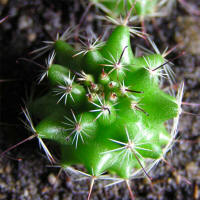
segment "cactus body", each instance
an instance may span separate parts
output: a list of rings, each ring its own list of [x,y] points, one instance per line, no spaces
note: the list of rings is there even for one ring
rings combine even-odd
[[[135,57],[132,51],[130,43],[130,32],[128,27],[120,25],[116,27],[104,45],[100,45],[100,48],[93,48],[89,49],[84,53],[76,56],[76,51],[68,44],[62,41],[57,41],[54,45],[56,56],[56,64],[52,64],[47,70],[48,78],[51,85],[49,93],[35,100],[31,106],[32,114],[40,120],[35,129],[40,138],[52,140],[59,144],[62,152],[61,161],[61,165],[64,167],[76,164],[83,164],[89,173],[95,176],[98,176],[105,172],[115,174],[124,179],[130,178],[135,170],[141,170],[148,167],[148,159],[156,160],[163,156],[163,150],[170,141],[172,137],[165,127],[165,122],[176,117],[179,111],[179,107],[176,98],[162,91],[159,86],[163,70],[161,66],[165,62],[161,55],[156,54],[152,54],[141,57]]]
[[[113,17],[119,17],[120,15],[125,16],[126,14],[126,10],[130,10],[133,5],[134,5],[134,8],[132,14],[133,15],[137,16],[142,17],[150,16],[157,12],[160,7],[159,2],[158,0],[126,0],[128,1],[120,0],[89,0],[98,7],[109,15]],[[163,5],[166,4],[167,1],[163,1],[162,3]]]

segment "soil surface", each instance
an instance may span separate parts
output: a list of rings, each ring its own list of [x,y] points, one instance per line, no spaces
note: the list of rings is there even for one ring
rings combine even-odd
[[[7,20],[0,25],[0,88],[1,92],[0,97],[0,152],[26,138],[30,134],[25,129],[21,119],[25,120],[21,111],[21,106],[29,100],[33,91],[45,90],[43,83],[39,86],[34,84],[40,68],[33,64],[19,59],[20,58],[34,58],[29,53],[37,48],[41,47],[41,41],[55,39],[57,32],[62,33],[67,27],[77,25],[86,7],[86,1],[76,0],[0,0],[0,19],[6,16],[9,16]],[[41,199],[64,200],[75,199],[79,200],[87,198],[89,184],[89,180],[79,182],[75,182],[68,176],[62,172],[59,179],[55,179],[60,169],[49,167],[48,161],[38,147],[37,139],[27,142],[6,154],[6,156],[0,158],[0,200],[37,200]],[[168,161],[173,168],[166,164],[160,163],[156,169],[152,172],[153,182],[152,188],[146,179],[136,180],[131,182],[131,187],[137,200],[183,200],[200,199],[200,117],[189,114],[183,113],[180,118],[178,139],[173,149],[172,154],[168,156]],[[160,49],[164,50],[167,45],[171,49],[178,44],[177,49],[167,57],[171,60],[185,50],[186,54],[174,61],[175,65],[173,69],[176,75],[177,81],[177,86],[184,79],[185,85],[184,102],[200,103],[200,14],[199,16],[200,5],[199,1],[194,0],[190,1],[189,8],[184,4],[177,3],[170,15],[164,18],[158,18],[153,21],[144,22],[147,31]],[[128,190],[125,184],[121,184],[114,187],[104,189],[101,182],[95,184],[91,199],[121,199],[125,200],[130,199]],[[82,25],[80,31],[88,30],[92,30],[102,36],[105,31],[110,29],[105,28],[104,23],[95,19],[95,14],[98,10],[92,7]],[[189,106],[183,105],[184,112],[200,113],[198,106]],[[132,38],[134,49],[136,44],[146,45],[144,41],[140,39]],[[44,56],[35,60],[39,63],[44,64]]]

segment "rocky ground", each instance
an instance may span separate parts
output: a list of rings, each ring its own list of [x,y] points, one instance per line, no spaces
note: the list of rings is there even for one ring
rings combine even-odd
[[[0,107],[1,111],[0,126],[0,152],[27,137],[29,133],[24,128],[20,120],[23,116],[21,112],[21,108],[30,96],[31,91],[39,86],[33,85],[39,69],[35,65],[18,60],[22,57],[31,58],[33,56],[28,53],[41,46],[41,41],[54,39],[57,32],[62,33],[67,27],[72,26],[78,23],[85,7],[85,1],[73,0],[62,0],[58,1],[48,0],[0,0],[0,18],[9,15],[8,19],[0,25],[0,87],[1,91],[0,98],[1,103]],[[28,200],[51,199],[55,200],[74,199],[86,199],[88,191],[89,181],[75,182],[68,176],[62,173],[58,181],[55,180],[59,169],[50,167],[47,160],[39,149],[36,140],[32,140],[11,151],[4,157],[0,157],[0,200]],[[145,179],[133,181],[131,186],[138,200],[151,200],[155,199],[170,200],[183,200],[200,199],[200,133],[200,117],[186,114],[182,114],[179,126],[179,138],[173,149],[172,155],[167,157],[170,163],[176,170],[172,169],[167,164],[160,163],[156,170],[152,174],[154,179],[153,184],[153,190]],[[186,51],[185,55],[174,61],[176,66],[173,69],[177,76],[177,83],[185,80],[185,88],[184,101],[189,102],[200,103],[200,18],[197,12],[193,12],[200,9],[200,2],[192,0],[189,8],[182,4],[178,4],[168,17],[156,19],[153,26],[151,21],[146,23],[147,32],[153,35],[152,37],[160,49],[164,49],[167,45],[171,48],[178,44],[178,48],[168,57],[172,59],[181,53],[179,52]],[[104,189],[101,183],[95,185],[92,195],[92,199],[130,199],[126,185],[120,185],[115,187]],[[90,29],[91,27],[99,34],[103,34],[104,30],[101,22],[96,22],[93,15],[97,12],[93,7],[88,14],[86,19],[81,29],[85,28]],[[195,113],[200,113],[198,106],[184,106],[184,111]],[[140,44],[145,45],[144,41],[133,39],[133,44]],[[37,60],[37,61],[44,64],[44,57]],[[185,179],[189,180],[192,184],[188,184]],[[22,161],[17,161],[18,157]],[[40,88],[44,89],[42,85]]]

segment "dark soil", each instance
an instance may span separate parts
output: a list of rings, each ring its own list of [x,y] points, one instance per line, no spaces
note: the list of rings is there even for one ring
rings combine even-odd
[[[38,87],[43,91],[44,85],[38,86],[34,85],[39,68],[32,64],[19,60],[20,57],[32,58],[28,53],[41,46],[41,41],[50,40],[55,37],[57,32],[62,33],[69,25],[73,26],[78,23],[84,11],[84,1],[72,0],[0,0],[0,19],[8,15],[10,16],[4,23],[0,24],[0,87],[1,91],[0,98],[0,111],[1,115],[0,120],[0,152],[30,135],[25,129],[19,118],[23,119],[21,108],[30,97],[32,90],[38,91]],[[0,200],[28,200],[51,199],[57,200],[72,199],[86,199],[88,191],[89,182],[85,181],[79,182],[74,182],[69,177],[62,173],[58,181],[54,184],[59,169],[48,167],[49,163],[42,152],[39,150],[37,140],[32,140],[9,152],[4,157],[0,157]],[[200,142],[200,117],[184,114],[182,113],[179,126],[179,139],[174,148],[172,154],[168,156],[168,160],[176,170],[161,162],[152,175],[154,179],[152,189],[146,180],[137,180],[133,181],[131,186],[138,200],[152,200],[156,199],[169,200],[183,200],[200,199]],[[153,35],[153,39],[160,49],[164,49],[167,45],[170,49],[180,42],[179,48],[169,56],[170,60],[179,55],[181,51],[186,51],[185,55],[176,60],[174,70],[177,76],[177,84],[184,80],[185,84],[185,89],[184,102],[200,103],[200,26],[200,17],[191,15],[183,5],[178,4],[169,17],[161,18],[155,20],[156,26],[152,26],[151,22],[146,22],[147,32]],[[95,184],[91,199],[130,199],[129,194],[125,184],[114,187],[103,189],[101,183]],[[105,30],[101,22],[97,22],[94,18],[94,14],[97,10],[92,8],[81,28],[89,29],[92,27],[101,36]],[[199,106],[184,106],[184,111],[195,113],[199,113]],[[194,0],[190,2],[194,9],[200,9],[200,2]],[[133,39],[134,46],[137,43],[145,45],[145,41]],[[44,57],[37,59],[37,62],[44,64]],[[185,179],[189,180],[192,184],[188,184]],[[21,161],[13,160],[20,158]]]

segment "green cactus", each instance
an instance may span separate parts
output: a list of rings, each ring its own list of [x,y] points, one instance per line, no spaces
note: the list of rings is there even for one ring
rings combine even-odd
[[[162,1],[154,0],[90,0],[90,2],[110,16],[115,18],[120,16],[125,16],[126,14],[126,10],[130,10],[132,6],[133,6],[132,16],[137,17],[142,21],[145,17],[147,20],[147,18],[159,16],[163,16],[167,14],[166,9],[171,7],[174,3],[176,1],[172,0],[160,0]]]
[[[140,36],[140,33],[131,28],[126,25],[127,19],[117,26],[109,37],[105,43],[97,39],[86,44],[78,51],[72,46],[65,41],[72,32],[69,28],[60,38],[59,36],[55,42],[51,42],[41,49],[45,51],[53,47],[53,51],[50,55],[47,61],[47,67],[40,76],[39,83],[47,76],[49,84],[49,91],[42,96],[36,99],[28,106],[32,116],[39,121],[35,127],[27,109],[23,111],[29,124],[25,124],[33,134],[33,135],[23,141],[37,137],[47,156],[52,163],[57,163],[43,141],[44,138],[55,142],[60,146],[61,154],[60,166],[64,169],[85,175],[91,178],[91,186],[88,198],[89,199],[95,179],[126,181],[131,195],[132,195],[129,185],[129,179],[145,176],[151,181],[149,173],[154,166],[161,160],[165,158],[166,153],[170,150],[174,142],[176,135],[178,120],[181,110],[181,100],[183,92],[183,83],[178,93],[177,98],[166,93],[161,89],[162,79],[166,78],[170,79],[171,73],[167,66],[169,62],[165,60],[166,51],[162,56],[154,43],[150,39],[150,42],[157,53],[150,53],[140,57],[135,56],[131,48],[130,37],[133,33]],[[88,174],[79,171],[72,168],[72,166],[77,164],[82,164],[86,169]],[[170,120],[174,121],[171,129],[166,129],[166,123]],[[106,176],[101,175],[105,173],[110,174]],[[21,142],[13,147],[15,147],[23,142]]]
[[[175,136],[178,117],[180,113],[180,100],[183,93],[178,94],[178,98],[171,96],[160,89],[160,84],[167,71],[165,67],[166,62],[163,56],[159,53],[146,55],[141,57],[136,57],[133,53],[130,42],[131,29],[125,25],[118,25],[114,30],[106,42],[100,42],[98,39],[78,51],[60,38],[53,45],[54,51],[50,56],[48,60],[48,66],[41,76],[40,81],[47,75],[49,82],[49,92],[43,96],[35,100],[29,107],[33,116],[39,120],[39,123],[34,127],[27,110],[24,111],[29,123],[34,136],[38,138],[40,143],[51,161],[54,162],[54,158],[44,144],[43,139],[47,139],[52,140],[59,144],[61,151],[61,159],[60,163],[62,168],[66,169],[73,165],[78,164],[83,164],[92,178],[92,186],[95,179],[106,172],[112,176],[117,175],[122,180],[127,181],[135,176],[146,176],[151,179],[148,173],[156,163],[163,159],[165,155],[172,146]],[[165,126],[166,121],[174,119],[174,125],[169,133]],[[56,64],[52,64],[55,58]]]

